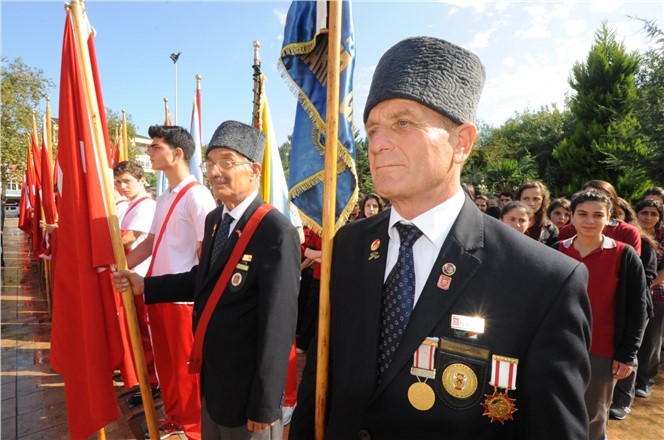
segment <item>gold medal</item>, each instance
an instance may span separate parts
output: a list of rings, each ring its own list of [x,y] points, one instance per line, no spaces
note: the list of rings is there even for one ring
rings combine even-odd
[[[426,411],[432,408],[435,402],[435,394],[432,388],[425,382],[416,382],[409,387],[408,394],[408,400],[415,409],[422,411]]]
[[[491,422],[497,421],[504,425],[505,420],[513,420],[512,414],[518,410],[514,405],[515,399],[509,398],[507,389],[504,393],[499,392],[498,388],[494,388],[494,393],[491,395],[485,395],[486,399],[485,402],[481,404],[485,410],[483,414],[488,416],[491,420]]]
[[[465,399],[471,397],[477,389],[478,385],[478,380],[476,375],[472,368],[462,363],[454,363],[446,367],[442,374],[442,384],[445,390],[452,396],[459,399]]]

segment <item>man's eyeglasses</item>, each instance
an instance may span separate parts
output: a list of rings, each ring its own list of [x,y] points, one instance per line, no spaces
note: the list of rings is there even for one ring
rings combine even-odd
[[[226,159],[218,161],[208,161],[204,162],[199,166],[204,173],[210,171],[216,167],[219,170],[226,169],[230,169],[240,165],[250,164],[253,163],[248,161],[240,162],[230,159]]]

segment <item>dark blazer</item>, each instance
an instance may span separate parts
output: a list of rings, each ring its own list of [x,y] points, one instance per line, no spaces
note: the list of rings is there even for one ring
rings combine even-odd
[[[369,219],[352,223],[341,229],[335,238],[331,286],[330,377],[326,439],[516,439],[588,439],[584,393],[589,380],[590,308],[586,290],[588,275],[583,265],[483,214],[467,199],[444,244],[415,308],[393,361],[379,386],[376,379],[382,289],[387,255],[389,210]],[[485,348],[489,353],[519,359],[516,389],[508,392],[518,411],[502,424],[485,416],[481,405],[495,390],[489,385],[492,361],[439,351],[436,360],[436,378],[427,380],[436,393],[434,406],[426,411],[418,411],[408,401],[408,388],[418,380],[409,373],[414,353],[426,337],[438,337],[473,348]],[[477,391],[465,399],[455,398],[441,386],[441,373],[451,360],[472,367],[478,378]],[[291,439],[313,438],[313,408],[311,404],[312,366],[307,363],[298,403],[291,425]],[[484,318],[485,332],[473,340],[451,328],[451,314]],[[447,291],[436,286],[445,263],[452,263],[456,268]],[[378,258],[370,258],[372,243],[379,241]]]
[[[243,426],[249,419],[259,422],[273,422],[281,417],[281,409],[291,346],[294,341],[300,273],[300,253],[298,234],[289,221],[276,209],[266,215],[249,242],[242,257],[209,322],[203,347],[203,363],[201,373],[202,393],[211,417],[217,424],[228,427]],[[219,225],[224,207],[218,207],[207,215],[200,263],[186,273],[145,278],[145,303],[185,301],[194,301],[193,324],[194,331],[207,301],[248,219],[263,202],[258,196],[239,220],[214,267],[209,267],[215,227]]]

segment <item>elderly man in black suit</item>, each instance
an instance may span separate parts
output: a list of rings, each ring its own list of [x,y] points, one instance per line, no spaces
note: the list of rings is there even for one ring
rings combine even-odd
[[[116,289],[124,290],[130,280],[134,294],[145,293],[145,303],[185,301],[194,301],[193,326],[196,335],[193,352],[197,351],[196,340],[200,338],[202,356],[201,377],[202,415],[202,434],[204,439],[281,439],[283,427],[280,419],[290,351],[294,340],[300,272],[300,251],[298,234],[288,219],[276,210],[268,210],[236,262],[230,258],[243,235],[250,234],[248,224],[265,203],[258,195],[262,161],[266,139],[264,134],[252,127],[236,121],[226,121],[217,128],[209,144],[204,165],[214,197],[223,203],[207,216],[200,263],[189,272],[142,279],[132,271],[120,271],[115,276]],[[230,277],[221,288],[223,295],[214,304],[215,286],[227,265]],[[206,315],[206,308],[210,308],[206,332],[199,338],[198,331]]]
[[[330,440],[358,438],[363,440],[468,439],[587,439],[589,425],[583,395],[589,380],[590,309],[586,291],[588,274],[584,266],[530,239],[478,211],[460,187],[460,172],[478,134],[473,122],[485,75],[483,66],[475,54],[437,38],[417,37],[401,41],[383,55],[375,71],[364,114],[369,146],[370,169],[377,192],[392,202],[392,208],[369,219],[351,223],[340,230],[335,238],[332,267],[329,390],[325,438]],[[290,439],[313,439],[312,368],[314,350],[310,350],[290,431]]]

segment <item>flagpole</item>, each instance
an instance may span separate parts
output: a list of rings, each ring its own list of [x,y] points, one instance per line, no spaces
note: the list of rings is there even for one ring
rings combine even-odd
[[[196,74],[195,78],[196,80],[196,102],[198,113],[198,134],[200,138],[201,142],[201,148],[203,144],[202,138],[203,134],[202,129],[202,113],[201,90],[201,83],[202,77],[200,74]]]
[[[90,114],[96,152],[100,162],[100,168],[102,186],[107,211],[110,215],[108,219],[117,269],[128,269],[121,238],[119,223],[115,207],[104,138],[100,117],[89,54],[87,47],[88,35],[85,35],[83,28],[83,14],[79,0],[72,0],[70,6],[72,13],[77,45],[77,51],[81,60],[81,67],[86,93],[86,98]],[[132,292],[130,288],[121,294],[122,296],[137,373],[150,439],[159,439],[156,415],[151,392],[138,324],[137,316]]]
[[[182,52],[178,52],[176,53],[174,52],[170,54],[170,57],[174,64],[175,70],[175,125],[178,125],[178,75],[177,62],[181,53]]]
[[[48,283],[50,282],[47,265],[45,263],[46,260],[38,258],[38,264],[40,265],[43,272],[44,279],[47,296],[47,305],[50,305],[49,290]],[[41,221],[39,222],[45,226],[40,227],[42,233],[42,237],[44,237],[46,232],[45,221],[45,215],[42,203],[41,202],[41,194],[37,193],[36,196],[40,198],[39,208],[40,206],[39,213],[35,213],[35,218],[38,214]],[[38,134],[35,115],[36,111],[33,108],[33,128],[32,141],[39,150]],[[39,170],[35,172],[41,174],[41,165]],[[44,153],[42,149],[41,153],[42,157]],[[37,168],[37,164],[35,162],[35,169]],[[40,159],[40,166],[43,158]],[[39,182],[40,189],[42,182]],[[35,159],[33,155],[33,164]],[[42,245],[39,242],[37,246]]]
[[[47,153],[52,160],[52,124],[51,115],[50,102],[50,98],[47,94],[46,99],[47,103],[46,110],[46,121],[47,135],[46,139]]]
[[[254,54],[253,75],[254,98],[252,120],[252,124],[256,129],[261,130],[262,126],[261,119],[261,105],[262,81],[261,65],[259,52],[260,48],[260,41],[253,41]]]
[[[46,133],[42,133],[45,140],[46,152],[41,153],[48,155],[49,163],[51,163],[52,157],[52,127],[50,103],[50,98],[47,94],[46,99],[46,115],[45,113],[46,122],[45,127]],[[47,303],[49,314],[50,316],[52,313],[52,270],[51,261],[47,259],[44,260],[47,278],[46,281],[46,289]],[[48,170],[52,175],[54,170],[50,166]],[[45,160],[43,156],[41,160]]]
[[[331,276],[331,265],[335,224],[337,173],[337,154],[339,111],[340,57],[341,18],[341,0],[333,0],[328,2],[329,6],[327,93],[325,164],[323,210],[321,275],[317,354],[316,389],[316,413],[315,432],[316,440],[322,440],[324,436],[326,401],[328,385],[330,317],[330,292],[329,287]]]
[[[126,111],[122,108],[122,123],[121,127],[123,154],[123,160],[129,160],[128,151],[128,133],[127,122]]]

